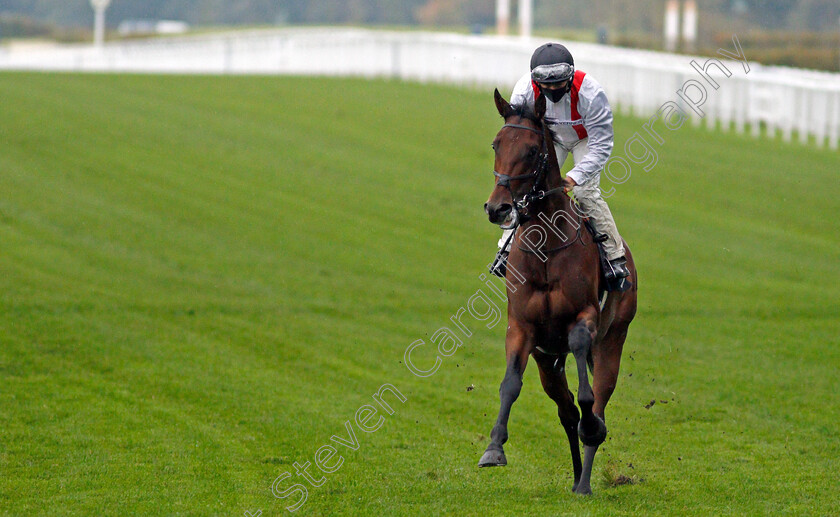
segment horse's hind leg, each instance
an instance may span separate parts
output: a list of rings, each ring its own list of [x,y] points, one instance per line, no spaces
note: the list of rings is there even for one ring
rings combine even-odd
[[[626,339],[629,323],[615,323],[609,330],[602,341],[593,350],[593,386],[595,401],[593,412],[605,422],[605,408],[615,389],[618,377],[623,345]]]
[[[593,342],[593,334],[594,324],[592,320],[584,317],[574,326],[569,335],[569,346],[575,357],[579,379],[578,402],[581,412],[581,418],[578,428],[578,434],[585,447],[581,478],[575,492],[581,494],[591,494],[590,480],[592,466],[598,446],[605,440],[607,431],[606,426],[601,418],[594,414],[595,395],[589,382],[587,368]]]
[[[558,415],[567,437],[571,451],[574,475],[574,483],[572,490],[576,489],[579,483],[582,469],[579,443],[578,442],[577,428],[580,418],[579,412],[575,405],[573,395],[568,388],[565,372],[565,362],[566,358],[565,354],[560,356],[539,355],[535,357],[539,367],[541,381],[545,392],[558,405]]]
[[[619,324],[610,329],[604,338],[593,351],[593,379],[594,401],[593,411],[594,416],[603,428],[604,435],[606,433],[605,418],[605,408],[615,388],[618,376],[621,352],[627,333],[628,324]],[[603,440],[593,444],[586,444],[583,433],[580,437],[585,444],[581,482],[575,492],[583,494],[591,493],[590,480],[593,463],[598,447]]]

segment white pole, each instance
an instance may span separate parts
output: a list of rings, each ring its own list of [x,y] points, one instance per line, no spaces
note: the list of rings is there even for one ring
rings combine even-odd
[[[104,43],[105,15],[105,11],[112,0],[90,0],[91,6],[93,7],[95,15],[94,22],[94,46],[98,48],[102,47]]]
[[[670,52],[674,52],[676,50],[679,34],[679,4],[677,0],[667,0],[666,5],[664,27],[665,49]]]
[[[97,7],[95,10],[94,37],[94,46],[98,47],[102,47],[104,42],[104,31],[105,13],[105,9],[101,7]]]
[[[697,6],[695,0],[687,0],[683,6],[683,25],[682,29],[683,33],[683,40],[685,44],[685,50],[690,51],[694,51],[697,38],[697,33],[698,17]]]
[[[509,31],[510,15],[510,0],[497,0],[496,5],[497,33],[500,35],[507,35]]]
[[[520,24],[520,34],[522,38],[528,38],[531,36],[533,24],[533,0],[519,0],[518,5],[519,8],[518,13]]]

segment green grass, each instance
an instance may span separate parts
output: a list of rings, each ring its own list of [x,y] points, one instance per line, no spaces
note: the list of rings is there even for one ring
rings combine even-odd
[[[299,515],[838,515],[837,472],[840,467],[839,322],[840,230],[836,152],[687,127],[668,133],[655,170],[635,172],[609,201],[640,270],[640,306],[626,346],[619,386],[607,411],[610,436],[596,461],[592,498],[571,495],[571,463],[552,402],[543,394],[533,365],[526,371],[523,392],[512,412],[506,469],[476,469],[498,407],[497,390],[504,370],[502,322],[491,330],[466,316],[474,335],[429,378],[417,378],[402,365],[404,348],[417,339],[428,340],[479,288],[499,234],[480,210],[492,186],[490,143],[500,124],[489,93],[426,85],[329,79],[4,74],[0,79],[0,515],[243,515],[245,511],[282,516],[295,498],[275,499],[270,485],[283,472],[293,473],[279,488],[295,483],[293,462],[310,462],[385,382],[394,385],[407,397],[373,434],[355,429],[359,450],[342,449],[343,466],[310,494]],[[617,117],[618,151],[643,122]],[[416,349],[414,361],[430,367],[435,357],[429,346]],[[637,482],[609,486],[621,475]]]

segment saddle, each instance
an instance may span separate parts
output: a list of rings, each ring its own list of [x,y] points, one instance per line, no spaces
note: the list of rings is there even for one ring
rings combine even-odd
[[[596,244],[598,248],[601,268],[600,269],[599,298],[604,304],[606,292],[623,292],[628,290],[632,287],[632,283],[626,278],[611,279],[606,277],[605,272],[612,269],[607,258],[606,252],[603,244],[609,237],[605,234],[597,234],[588,217],[583,219],[584,224]]]

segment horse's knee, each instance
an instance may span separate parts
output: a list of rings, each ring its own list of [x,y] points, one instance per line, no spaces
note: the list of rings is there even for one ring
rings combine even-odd
[[[574,355],[577,357],[581,354],[587,353],[592,343],[592,336],[586,324],[582,321],[573,328],[569,334],[569,347]]]

